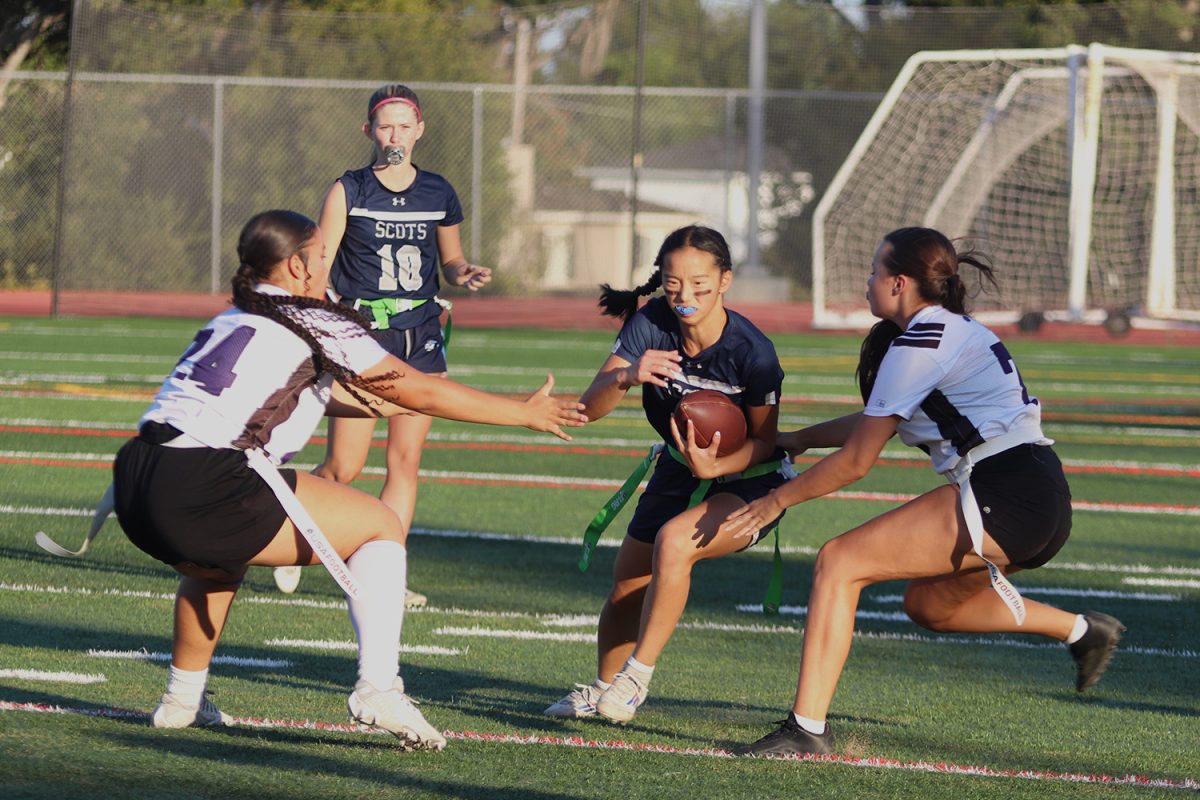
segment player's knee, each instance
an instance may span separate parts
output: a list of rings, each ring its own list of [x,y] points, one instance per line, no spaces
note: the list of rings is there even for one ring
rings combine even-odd
[[[336,460],[326,460],[312,472],[317,476],[343,484],[348,484],[357,479],[364,466],[360,464],[350,464]]]
[[[825,543],[819,550],[814,565],[814,582],[818,580],[830,580],[845,581],[854,579],[856,576],[853,568],[855,563],[853,555],[843,542],[836,538]]]
[[[649,576],[628,580],[618,580],[614,582],[606,602],[615,610],[620,611],[630,607],[636,607],[639,611],[649,582]]]
[[[673,523],[665,524],[660,530],[655,540],[654,570],[657,574],[666,571],[690,570],[695,561],[698,550],[695,539],[695,531],[692,526]]]

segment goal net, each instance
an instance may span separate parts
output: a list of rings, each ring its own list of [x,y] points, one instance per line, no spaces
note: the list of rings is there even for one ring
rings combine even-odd
[[[1056,49],[917,53],[907,62],[818,205],[814,218],[814,322],[821,327],[869,324],[863,296],[874,249],[884,232],[910,224],[934,227],[993,258],[1002,292],[977,295],[972,304],[981,317],[1002,320],[1029,313],[1074,320],[1101,319],[1114,312],[1151,318],[1200,318],[1200,55],[1094,46]]]

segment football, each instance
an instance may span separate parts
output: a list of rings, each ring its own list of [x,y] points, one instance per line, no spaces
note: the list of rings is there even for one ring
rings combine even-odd
[[[684,396],[676,406],[673,416],[682,436],[686,438],[688,420],[692,422],[696,444],[702,447],[709,447],[714,433],[721,432],[721,440],[717,455],[725,456],[739,449],[744,443],[747,433],[746,419],[740,407],[722,393],[714,390],[699,390]]]

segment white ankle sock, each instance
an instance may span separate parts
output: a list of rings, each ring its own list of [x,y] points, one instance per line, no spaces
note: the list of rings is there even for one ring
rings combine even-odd
[[[651,665],[646,665],[640,662],[632,656],[627,659],[621,671],[633,673],[639,680],[648,685],[653,673],[655,667]]]
[[[604,681],[598,677],[595,679],[594,686],[602,691],[608,689],[612,683]]]
[[[1083,637],[1086,633],[1089,627],[1085,617],[1082,615],[1076,615],[1074,626],[1065,641],[1067,645],[1073,644]]]
[[[360,587],[360,598],[348,600],[350,618],[357,636],[359,652],[358,676],[377,689],[385,691],[391,688],[398,673],[400,642],[405,604],[407,560],[405,546],[393,541],[378,540],[364,544],[347,559],[347,565]]]
[[[826,732],[827,724],[825,720],[815,720],[792,713],[792,718],[799,726],[808,732],[818,736]]]
[[[167,688],[167,693],[172,695],[182,702],[188,705],[198,705],[201,701],[206,686],[209,670],[191,671],[183,670],[171,664]]]

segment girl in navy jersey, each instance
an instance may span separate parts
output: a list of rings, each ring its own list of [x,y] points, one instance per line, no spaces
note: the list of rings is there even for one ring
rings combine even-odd
[[[857,374],[864,403],[863,411],[778,437],[793,456],[809,448],[840,447],[784,486],[731,513],[722,531],[735,538],[746,538],[789,506],[831,493],[865,476],[892,435],[929,453],[935,470],[951,481],[826,543],[818,554],[808,609],[798,687],[794,708],[777,730],[734,752],[752,756],[831,752],[835,740],[825,718],[851,643],[861,589],[880,581],[911,579],[904,596],[904,610],[917,625],[939,632],[1012,632],[1037,634],[1065,642],[1077,665],[1076,689],[1082,691],[1099,680],[1124,629],[1116,618],[1095,612],[1078,615],[1022,598],[1005,576],[1043,565],[1061,549],[1071,530],[1071,497],[1062,466],[1041,429],[1039,401],[1028,393],[1010,353],[993,333],[967,315],[960,264],[972,265],[994,286],[991,266],[971,253],[959,254],[946,236],[927,228],[901,228],[885,236],[875,254],[866,295],[872,314],[881,319],[864,340]]]
[[[322,233],[315,223],[294,211],[268,211],[249,220],[238,241],[240,265],[233,280],[233,308],[213,319],[198,333],[141,419],[138,436],[124,445],[115,460],[113,494],[118,520],[133,544],[182,573],[175,608],[174,646],[168,687],[151,719],[156,727],[221,726],[232,721],[205,696],[208,666],[247,566],[333,564],[345,570],[340,581],[348,591],[350,616],[359,641],[359,679],[347,702],[352,719],[392,732],[408,746],[441,749],[446,741],[409,701],[397,672],[406,572],[406,525],[381,501],[360,491],[308,473],[273,466],[287,461],[306,444],[321,416],[368,417],[414,411],[468,421],[524,426],[566,437],[560,426],[582,424],[578,404],[549,397],[552,379],[523,403],[484,393],[447,380],[429,377],[380,348],[356,313],[324,299],[328,272]],[[319,527],[336,556],[317,559],[313,552],[329,554],[311,528]]]
[[[447,371],[440,317],[445,302],[438,299],[439,271],[448,283],[476,291],[491,280],[491,269],[470,264],[464,257],[460,234],[463,212],[453,187],[442,176],[420,169],[413,161],[414,148],[426,130],[417,94],[401,84],[383,86],[370,97],[362,131],[374,146],[370,165],[348,171],[335,182],[325,198],[319,221],[331,253],[335,253],[330,282],[340,301],[368,318],[383,348],[423,373],[445,377]],[[386,455],[387,471],[380,497],[408,528],[414,515],[420,457],[432,420],[428,415],[412,414],[389,418]],[[314,474],[344,483],[352,482],[365,466],[375,425],[374,420],[331,420],[327,455]],[[283,591],[294,591],[299,580],[299,569],[276,570],[276,580]],[[424,597],[410,591],[405,602],[409,607],[424,604]]]
[[[606,313],[626,320],[611,353],[580,400],[590,420],[609,414],[632,387],[640,386],[646,419],[668,446],[660,452],[652,478],[641,497],[615,561],[613,586],[599,617],[597,681],[577,687],[543,712],[550,716],[572,718],[599,715],[617,722],[629,721],[646,698],[653,668],[682,614],[689,594],[692,567],[699,561],[725,556],[746,548],[778,524],[780,514],[762,522],[749,540],[718,531],[717,524],[730,512],[782,485],[790,474],[790,465],[775,442],[782,371],[772,343],[749,320],[724,306],[724,296],[733,279],[728,244],[716,230],[691,225],[667,236],[654,263],[659,268],[645,285],[634,291],[615,291],[606,285],[600,302]],[[748,437],[739,451],[717,458],[718,436],[706,450],[696,446],[691,426],[680,432],[670,415],[681,397],[700,389],[719,389],[744,409],[748,420]],[[665,294],[637,308],[638,297],[653,293],[661,285]],[[702,478],[712,482],[698,493]]]

